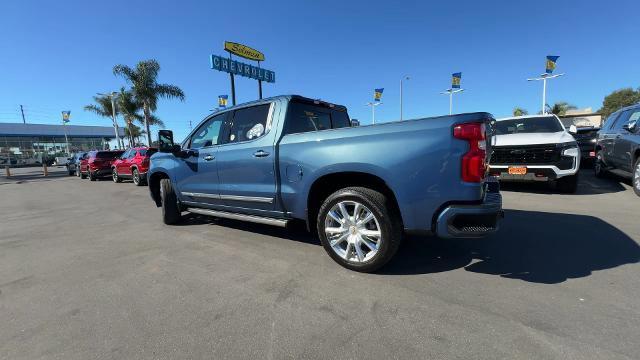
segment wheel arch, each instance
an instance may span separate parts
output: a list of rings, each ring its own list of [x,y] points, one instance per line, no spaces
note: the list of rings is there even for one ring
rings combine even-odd
[[[396,195],[388,184],[381,177],[365,172],[350,172],[338,172],[326,174],[318,178],[311,184],[307,198],[307,212],[306,221],[309,229],[314,229],[318,212],[324,200],[330,195],[339,189],[356,186],[368,188],[382,193],[388,200],[392,211],[397,214],[402,223],[402,216]]]
[[[168,173],[162,171],[158,171],[151,174],[148,179],[148,185],[151,196],[155,203],[157,207],[160,207],[162,204],[160,193],[160,183],[162,179],[170,179]]]

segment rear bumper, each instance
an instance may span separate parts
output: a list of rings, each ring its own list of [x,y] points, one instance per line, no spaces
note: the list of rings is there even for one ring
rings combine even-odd
[[[487,189],[483,201],[479,204],[456,204],[450,205],[443,209],[437,218],[436,227],[436,235],[443,238],[474,237],[481,237],[492,233],[498,231],[498,222],[504,215],[502,208],[502,200],[497,180],[493,179],[487,185]]]
[[[101,177],[104,176],[109,176],[112,174],[112,170],[109,168],[101,168],[99,169],[90,169],[91,174],[93,174],[93,176]]]

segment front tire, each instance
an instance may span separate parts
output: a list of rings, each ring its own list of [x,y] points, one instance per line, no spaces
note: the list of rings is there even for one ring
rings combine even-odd
[[[640,156],[635,162],[633,170],[633,174],[632,181],[633,189],[636,195],[640,197]]]
[[[112,171],[112,178],[114,183],[118,183],[122,182],[122,179],[119,177],[115,168],[113,168]]]
[[[402,238],[402,227],[400,219],[384,195],[371,189],[360,187],[351,187],[336,191],[326,199],[320,208],[317,220],[317,229],[320,240],[325,250],[334,261],[346,268],[361,272],[373,272],[387,263],[396,253]]]
[[[557,187],[560,192],[565,193],[575,193],[577,189],[578,183],[578,174],[576,173],[575,175],[567,176],[561,178],[557,180]]]
[[[177,197],[172,187],[170,179],[164,179],[160,180],[160,190],[162,213],[163,222],[168,225],[172,225],[177,223],[180,221],[181,217],[180,205],[178,203]]]

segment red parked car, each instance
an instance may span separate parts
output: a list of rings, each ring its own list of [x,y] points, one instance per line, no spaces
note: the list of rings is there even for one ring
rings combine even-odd
[[[90,181],[94,181],[99,177],[104,177],[111,174],[111,165],[118,157],[122,155],[124,151],[90,151],[80,162],[80,177],[83,178],[89,177]]]
[[[139,147],[128,149],[118,160],[114,161],[111,167],[111,172],[114,183],[120,182],[124,179],[131,179],[136,186],[140,186],[146,183],[146,176],[150,163],[150,157],[158,151],[155,148]]]

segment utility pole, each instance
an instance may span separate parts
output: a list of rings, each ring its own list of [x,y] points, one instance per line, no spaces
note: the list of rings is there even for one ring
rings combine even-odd
[[[20,109],[22,117],[23,123],[24,124],[26,124],[25,116],[24,114],[23,105],[20,105]]]

